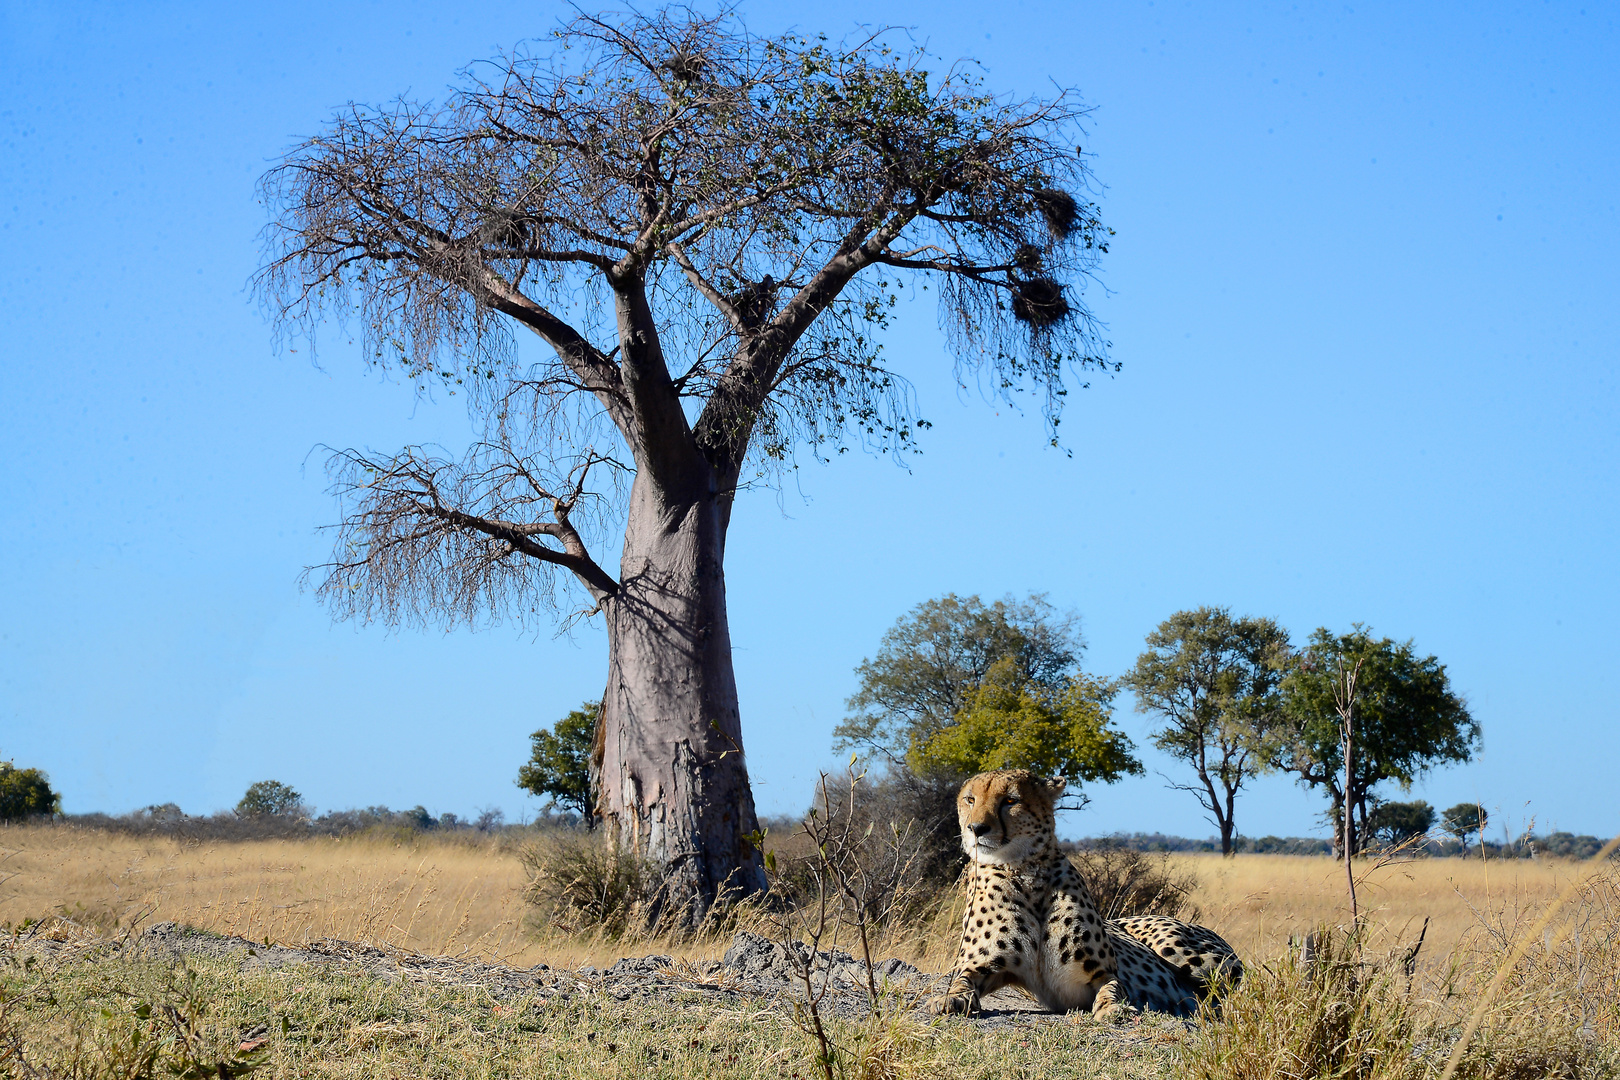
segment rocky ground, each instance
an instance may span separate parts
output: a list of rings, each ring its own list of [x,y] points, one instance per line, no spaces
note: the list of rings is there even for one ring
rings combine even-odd
[[[828,987],[824,1003],[833,1015],[854,1018],[866,1015],[870,1007],[866,966],[847,952],[817,952],[812,959],[808,947],[798,943],[800,962],[795,962],[787,944],[739,930],[721,960],[697,965],[662,955],[623,958],[603,971],[589,965],[578,969],[553,968],[543,963],[524,969],[459,958],[431,956],[333,939],[317,940],[301,948],[253,942],[168,922],[152,925],[139,935],[115,940],[97,940],[45,926],[19,932],[3,946],[17,956],[63,956],[118,948],[127,955],[170,958],[199,957],[235,962],[242,973],[284,969],[299,965],[348,965],[382,979],[481,988],[500,1000],[530,993],[541,998],[598,995],[620,1000],[654,997],[677,1003],[761,1001],[787,1007],[807,995],[800,964],[809,959],[814,987]],[[879,993],[898,1000],[906,1008],[925,1013],[927,997],[943,988],[947,976],[925,972],[892,957],[874,964],[872,975]],[[1042,1011],[1022,993],[1007,989],[986,999],[981,1015],[961,1022],[988,1028],[1049,1024],[1066,1018]]]

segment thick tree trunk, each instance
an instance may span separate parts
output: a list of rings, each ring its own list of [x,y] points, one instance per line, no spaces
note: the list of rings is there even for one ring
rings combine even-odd
[[[665,870],[664,915],[694,926],[724,890],[744,894],[765,888],[762,859],[745,838],[759,827],[742,751],[739,710],[729,634],[723,566],[727,512],[710,484],[694,498],[671,499],[642,469],[633,483],[618,594],[605,604],[610,658],[599,736],[599,808],[608,841],[646,857]]]

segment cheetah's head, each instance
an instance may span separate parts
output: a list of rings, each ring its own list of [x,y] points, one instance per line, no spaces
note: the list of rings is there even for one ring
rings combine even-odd
[[[1043,778],[1021,768],[980,773],[968,779],[958,792],[957,807],[963,848],[970,857],[981,863],[1016,863],[1027,859],[1042,840],[1052,840],[1055,834],[1054,804],[1067,788],[1067,782],[1060,778]]]

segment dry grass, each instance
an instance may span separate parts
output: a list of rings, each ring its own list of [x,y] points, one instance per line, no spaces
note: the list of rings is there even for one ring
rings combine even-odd
[[[703,995],[678,1004],[654,995],[617,999],[597,991],[549,998],[528,994],[498,1000],[482,989],[379,977],[344,965],[241,973],[234,962],[194,959],[183,968],[116,957],[0,969],[0,1075],[46,1080],[136,1080],[242,1074],[239,1066],[221,1071],[215,1063],[248,1060],[263,1080],[386,1080],[425,1077],[543,1077],[561,1080],[810,1080],[817,1074],[803,1037],[786,1011],[757,1001],[722,1005]],[[1126,1033],[1086,1024],[1056,1024],[991,1031],[958,1024],[925,1024],[903,1014],[865,1021],[829,1020],[833,1037],[850,1053],[841,1075],[852,1080],[1005,1080],[1057,1076],[1088,1080],[1144,1080],[1165,1075],[1187,1034],[1175,1020],[1151,1019]],[[131,1050],[156,1051],[150,1067]]]
[[[1206,1080],[1437,1080],[1467,1016],[1486,1003],[1457,1075],[1467,1080],[1620,1075],[1620,870],[1565,862],[1426,860],[1363,868],[1368,928],[1358,947],[1339,934],[1325,961],[1304,966],[1288,941],[1347,921],[1339,866],[1324,858],[1248,855],[1230,859],[1180,855],[1174,865],[1200,881],[1190,900],[1249,960],[1249,974],[1215,1014],[1190,1032],[1169,1020],[1110,1035],[1088,1020],[1004,1033],[895,1015],[862,1026],[839,1022],[836,1037],[853,1050],[851,1074],[869,1077],[1186,1075]],[[444,954],[478,954],[515,963],[602,964],[622,955],[658,951],[690,958],[715,955],[726,933],[655,942],[533,922],[522,899],[527,880],[517,843],[416,834],[200,845],[55,827],[0,828],[0,923],[63,912],[104,932],[144,917],[289,942],[328,935]],[[230,1052],[235,1034],[267,1027],[265,1076],[517,1075],[810,1077],[812,1050],[782,1012],[600,1000],[494,1002],[483,991],[404,985],[345,970],[240,975],[232,965],[201,963],[192,999],[207,1005],[218,1054]],[[174,998],[175,970],[113,957],[46,970],[0,969],[0,1013],[13,1044],[60,1063],[86,1062],[52,1075],[135,1075],[105,1064],[143,1023],[139,1002]],[[944,897],[926,919],[889,928],[879,950],[940,971],[950,962],[956,915]],[[1540,933],[1530,934],[1548,903],[1573,880],[1585,883]],[[1430,925],[1415,976],[1400,961],[1425,917]],[[1516,958],[1493,998],[1482,994],[1509,956]]]
[[[0,925],[58,914],[105,931],[166,919],[251,939],[298,942],[325,937],[393,945],[439,955],[480,955],[522,965],[539,960],[538,944],[525,929],[521,891],[526,879],[514,853],[497,840],[442,840],[423,833],[356,834],[348,837],[191,844],[164,837],[123,835],[71,826],[0,826]]]
[[[476,954],[524,966],[544,959],[552,964],[611,963],[637,940],[537,921],[522,899],[530,877],[521,860],[523,849],[555,840],[391,832],[342,837],[198,844],[65,826],[0,826],[0,925],[60,913],[104,930],[128,925],[131,919],[173,920],[213,931],[292,943],[323,937],[389,944],[439,955]],[[1429,918],[1423,958],[1431,964],[1442,962],[1459,948],[1485,948],[1526,923],[1526,916],[1558,893],[1581,865],[1559,859],[1482,861],[1448,858],[1407,861],[1367,870],[1361,892],[1373,931],[1367,946],[1379,950],[1415,936]],[[1348,920],[1341,866],[1324,857],[1252,855],[1172,855],[1171,867],[1197,878],[1189,902],[1245,957],[1279,957],[1292,937]],[[927,970],[945,970],[953,960],[956,911],[950,895],[911,923],[886,927],[882,954],[898,956]],[[692,959],[713,955],[729,934],[660,942],[657,950]]]
[[[1442,961],[1493,927],[1502,930],[1526,924],[1526,917],[1555,897],[1574,876],[1590,872],[1581,863],[1559,859],[1482,861],[1477,859],[1440,858],[1358,866],[1361,909],[1371,929],[1367,947],[1380,951],[1416,937],[1427,918],[1429,922],[1422,956],[1431,962]],[[1173,855],[1174,864],[1194,874],[1199,882],[1191,895],[1206,923],[1218,929],[1243,956],[1274,957],[1285,952],[1288,942],[1322,926],[1347,924],[1349,917],[1342,864],[1324,857],[1250,854],[1223,859],[1218,855]]]

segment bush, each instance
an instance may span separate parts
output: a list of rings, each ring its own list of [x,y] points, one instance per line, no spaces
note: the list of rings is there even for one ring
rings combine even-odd
[[[1178,871],[1171,865],[1169,852],[1148,853],[1121,845],[1092,841],[1069,855],[1086,882],[1100,915],[1106,919],[1140,915],[1163,915],[1195,922],[1201,913],[1190,898],[1197,885],[1197,876],[1189,871]]]
[[[538,909],[543,921],[569,934],[594,932],[615,939],[656,930],[664,882],[655,863],[603,842],[600,837],[571,831],[555,833],[521,850],[520,860],[530,876],[523,898]]]
[[[33,817],[54,815],[60,812],[60,796],[51,789],[47,774],[35,768],[17,769],[11,761],[0,761],[0,821],[18,821]]]
[[[1219,1022],[1204,1024],[1186,1052],[1180,1075],[1196,1080],[1417,1080],[1429,1073],[1429,1065],[1412,1051],[1418,1032],[1411,996],[1387,970],[1364,972],[1356,949],[1340,934],[1326,930],[1311,936],[1311,956],[1295,953],[1278,964],[1250,965],[1238,986],[1219,1003]]]
[[[916,776],[909,769],[899,768],[875,780],[863,780],[858,789],[855,816],[862,827],[872,823],[875,829],[887,830],[891,825],[908,835],[917,882],[937,886],[949,885],[957,880],[968,858],[961,848],[956,802],[962,778],[947,774],[925,777]]]

